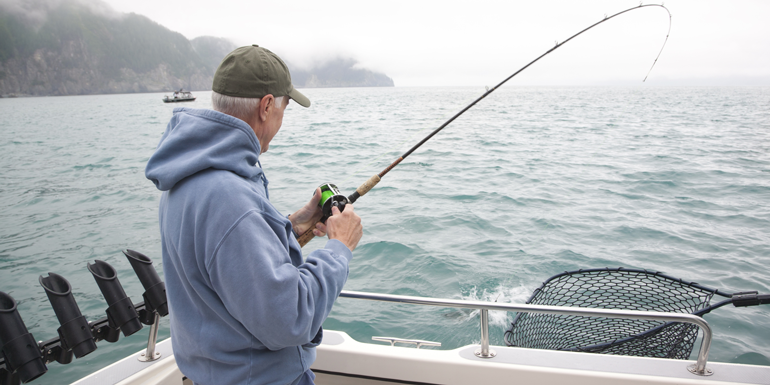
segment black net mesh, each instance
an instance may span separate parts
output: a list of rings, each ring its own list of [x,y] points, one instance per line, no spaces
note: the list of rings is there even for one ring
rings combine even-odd
[[[689,358],[698,333],[697,326],[690,324],[655,321],[540,314],[534,313],[518,313],[505,335],[506,344],[510,346],[545,349],[577,351],[623,355],[683,359]],[[527,303],[541,305],[599,308],[705,314],[710,310],[709,304],[714,294],[725,295],[717,291],[657,273],[640,270],[621,269],[584,270],[565,273],[552,277],[536,290]]]

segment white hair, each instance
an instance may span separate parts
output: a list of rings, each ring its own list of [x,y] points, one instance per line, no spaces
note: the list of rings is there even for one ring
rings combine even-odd
[[[214,110],[227,114],[247,122],[251,120],[254,113],[258,110],[261,99],[259,98],[252,98],[236,97],[225,95],[212,91],[212,106]],[[275,106],[282,106],[284,96],[275,97]]]

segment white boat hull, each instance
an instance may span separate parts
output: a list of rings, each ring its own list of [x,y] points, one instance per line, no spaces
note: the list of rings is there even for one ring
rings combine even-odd
[[[424,349],[357,342],[344,332],[325,330],[323,343],[318,347],[317,359],[312,368],[317,375],[316,385],[444,384],[449,385],[482,384],[608,384],[770,384],[770,367],[710,362],[707,367],[714,373],[710,376],[700,376],[690,373],[687,369],[694,361],[618,356],[493,346],[496,356],[492,358],[478,358],[474,353],[480,345],[471,345],[452,350]],[[140,352],[103,369],[77,382],[72,385],[110,384],[131,385],[139,384],[154,385],[192,385],[177,368],[169,339],[157,344],[156,351],[161,353],[161,359],[147,363],[139,361]]]

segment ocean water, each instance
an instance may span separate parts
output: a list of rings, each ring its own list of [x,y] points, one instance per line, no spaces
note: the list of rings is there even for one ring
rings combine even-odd
[[[354,254],[346,290],[434,297],[523,303],[544,280],[563,271],[599,267],[645,268],[728,292],[756,290],[770,292],[770,87],[667,88],[663,87],[556,88],[507,86],[490,95],[407,158],[354,206],[364,223],[364,236]],[[157,217],[158,192],[144,176],[144,168],[176,106],[161,103],[162,93],[10,99],[0,99],[0,290],[14,297],[24,321],[37,340],[53,339],[59,326],[37,277],[52,272],[67,277],[83,314],[91,321],[103,317],[106,304],[85,264],[102,259],[115,267],[128,295],[137,303],[144,291],[120,250],[135,249],[154,259],[156,268],[162,273]],[[269,179],[272,202],[282,212],[291,213],[307,201],[317,185],[332,181],[346,194],[384,168],[439,125],[485,91],[480,88],[358,88],[302,90],[314,103],[308,110],[291,104],[285,116],[283,128],[261,159]],[[444,350],[479,342],[478,313],[467,311],[340,299],[324,328],[345,331],[359,341],[370,342],[373,335],[440,341]],[[770,306],[743,308],[728,306],[705,316],[715,332],[709,360],[770,365]],[[113,344],[101,341],[97,351],[68,365],[49,364],[49,373],[34,382],[41,384],[68,383],[144,348],[149,328]],[[503,345],[503,333],[515,314],[491,312],[490,331],[493,344]],[[210,93],[198,92],[198,100],[184,107],[210,108]],[[169,337],[168,321],[161,323],[160,338]],[[305,253],[323,245],[318,238],[304,248]]]

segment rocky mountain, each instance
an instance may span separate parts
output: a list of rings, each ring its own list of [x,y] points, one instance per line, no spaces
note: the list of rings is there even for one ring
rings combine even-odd
[[[354,68],[357,63],[354,59],[339,58],[325,62],[316,66],[310,70],[294,69],[288,62],[292,76],[292,83],[297,87],[317,88],[326,87],[390,87],[394,86],[393,80],[386,75],[361,68]]]
[[[170,91],[182,88],[193,91],[210,89],[214,71],[226,54],[236,48],[235,44],[223,38],[205,36],[189,40],[182,35],[164,27],[146,17],[135,14],[119,14],[101,2],[76,0],[23,0],[19,1],[0,1],[0,96],[16,96],[71,95]],[[385,75],[354,67],[355,63],[352,59],[338,59],[309,70],[294,68],[289,64],[296,87],[393,86],[393,81]]]

